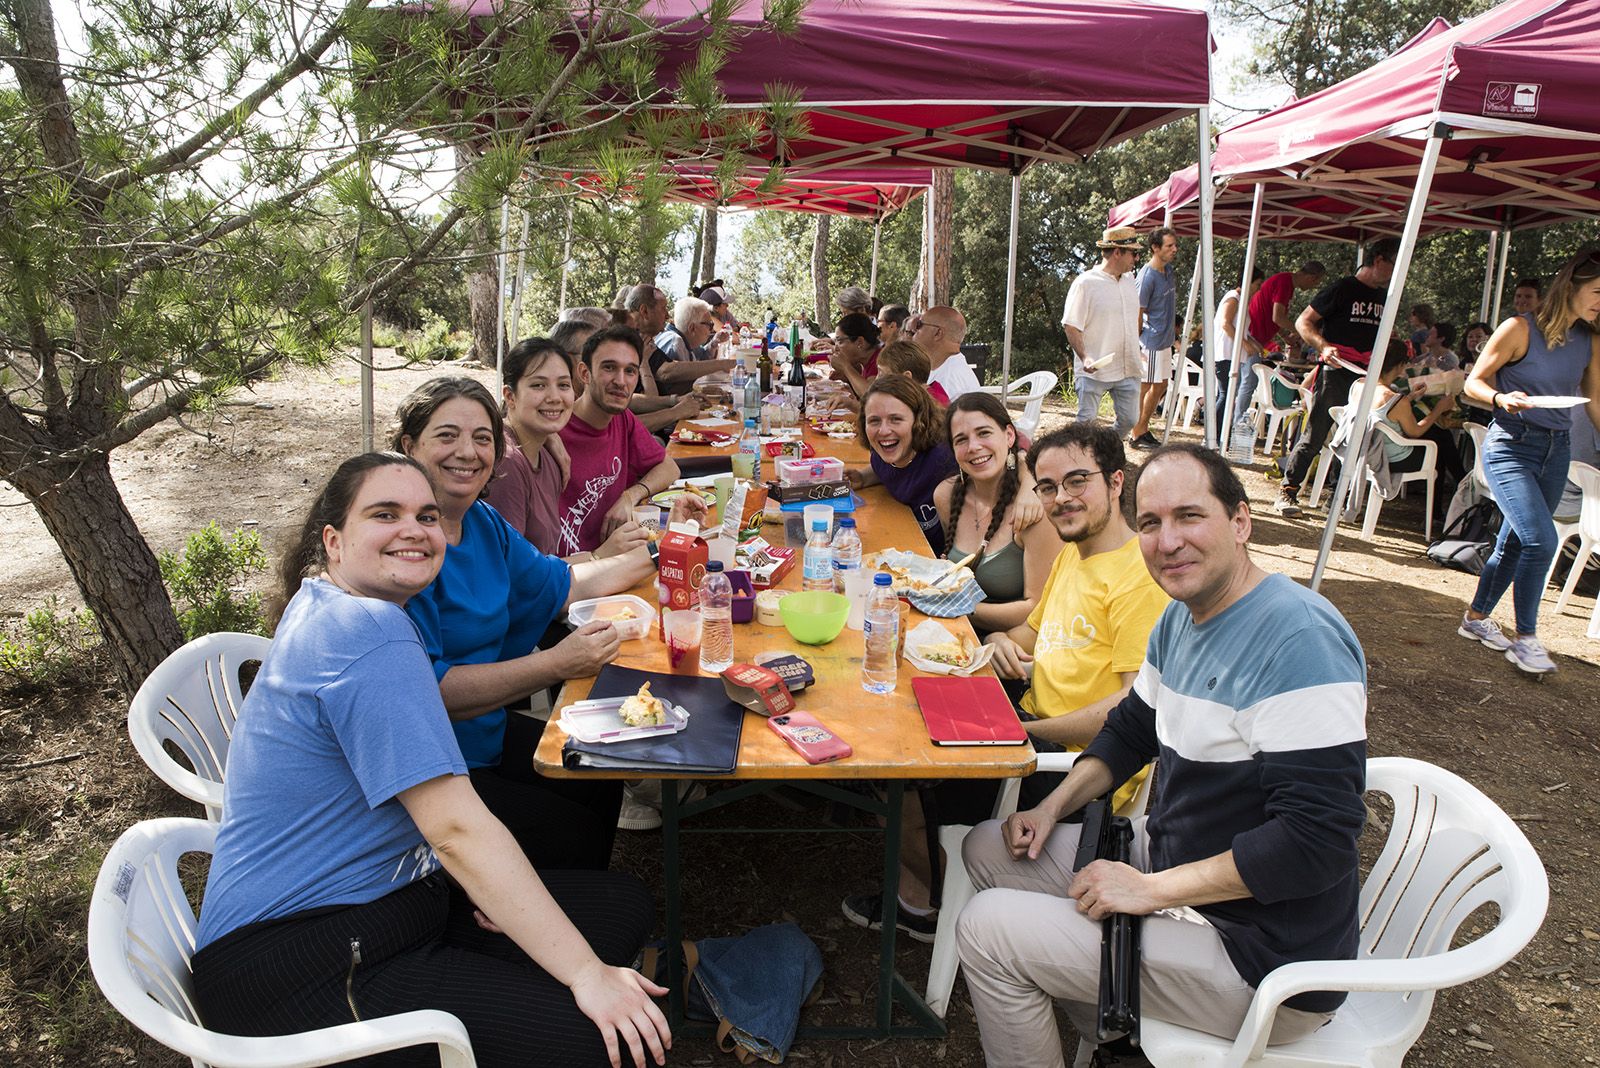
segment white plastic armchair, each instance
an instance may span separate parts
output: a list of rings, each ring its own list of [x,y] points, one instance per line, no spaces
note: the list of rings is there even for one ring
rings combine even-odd
[[[205,1028],[194,1004],[191,968],[197,925],[176,868],[183,854],[212,852],[218,824],[195,819],[168,818],[137,823],[118,839],[102,864],[91,901],[88,920],[89,965],[102,992],[117,1011],[149,1036],[192,1060],[196,1068],[309,1068],[416,1045],[437,1045],[441,1068],[474,1068],[475,1061],[465,1027],[455,1016],[439,1010],[422,1010],[285,1036],[263,1037],[229,1036]]]
[[[1431,528],[1437,473],[1437,444],[1429,440],[1407,438],[1397,428],[1382,420],[1375,420],[1371,423],[1375,431],[1395,443],[1423,450],[1423,459],[1419,470],[1396,475],[1402,490],[1406,482],[1424,481],[1425,487],[1424,541],[1431,542]],[[1362,536],[1369,539],[1373,536],[1383,501],[1376,479],[1368,472],[1368,492]]]
[[[1050,371],[1037,371],[1021,377],[1004,386],[983,386],[984,391],[997,396],[1004,394],[1008,409],[1021,407],[1021,413],[1013,415],[1013,423],[1020,432],[1030,438],[1035,437],[1041,417],[1043,402],[1055,388],[1059,380],[1057,375]]]
[[[150,768],[178,793],[205,806],[210,820],[220,820],[226,762],[233,728],[243,700],[239,672],[245,663],[265,659],[271,640],[252,634],[221,632],[196,638],[171,654],[141,685],[130,706],[128,728],[133,745]],[[163,746],[170,741],[190,764],[185,768]]]
[[[1600,554],[1600,469],[1579,461],[1572,461],[1569,466],[1569,480],[1578,486],[1582,494],[1580,515],[1574,524],[1557,523],[1557,561],[1566,540],[1575,534],[1580,538],[1577,552],[1556,603],[1555,612],[1562,612],[1591,558]],[[1556,561],[1552,561],[1550,575],[1554,570]],[[1550,582],[1547,573],[1546,586]]]
[[[1281,370],[1266,364],[1256,364],[1252,369],[1256,379],[1255,404],[1257,431],[1265,430],[1262,449],[1263,455],[1270,456],[1279,431],[1284,428],[1285,423],[1301,415],[1304,409],[1300,400],[1300,384],[1288,379]],[[1273,382],[1295,393],[1295,400],[1286,406],[1280,406],[1274,402]],[[1286,444],[1290,434],[1285,429],[1284,434]]]
[[[1503,966],[1527,945],[1541,926],[1548,906],[1548,882],[1540,859],[1519,827],[1487,797],[1456,774],[1410,758],[1375,758],[1368,762],[1368,788],[1389,794],[1394,803],[1393,823],[1386,844],[1361,890],[1358,919],[1361,928],[1356,960],[1293,963],[1273,971],[1261,983],[1238,1036],[1231,1041],[1149,1018],[1142,1023],[1142,1050],[1158,1068],[1327,1065],[1396,1068],[1426,1027],[1436,991],[1477,979]],[[1328,1026],[1297,1042],[1265,1046],[1279,1004],[1297,994],[1321,990],[1350,991],[1350,995]],[[1490,902],[1499,907],[1499,918],[1488,932],[1466,945],[1450,948],[1456,932],[1468,918]]]

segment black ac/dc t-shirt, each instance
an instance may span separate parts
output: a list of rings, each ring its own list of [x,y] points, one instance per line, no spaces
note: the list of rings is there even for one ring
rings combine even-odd
[[[1330,343],[1349,347],[1363,353],[1373,352],[1387,293],[1385,289],[1367,286],[1353,276],[1347,276],[1325,287],[1314,296],[1309,305],[1322,317],[1319,330]]]

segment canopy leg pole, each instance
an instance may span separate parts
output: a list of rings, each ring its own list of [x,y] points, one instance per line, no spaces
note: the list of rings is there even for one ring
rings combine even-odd
[[[1488,238],[1484,278],[1478,314],[1478,321],[1488,321],[1490,301],[1494,283],[1500,233],[1497,229],[1488,232]]]
[[[1259,228],[1264,196],[1264,184],[1257,183],[1253,192],[1250,226],[1239,290],[1240,295],[1235,320],[1235,327],[1230,366],[1233,380],[1233,389],[1229,391],[1228,408],[1237,411],[1239,391],[1244,388],[1242,368],[1248,318],[1248,295],[1258,248]],[[1226,452],[1229,445],[1233,420],[1225,417],[1221,429],[1222,450]]]
[[[1173,423],[1173,414],[1177,406],[1176,401],[1179,375],[1183,372],[1184,363],[1181,351],[1174,361],[1168,384],[1167,401],[1163,406],[1163,446],[1169,442]],[[1183,322],[1191,330],[1197,305],[1200,277],[1198,249],[1196,263],[1191,273],[1191,285]],[[1182,345],[1182,338],[1177,343]]]
[[[923,289],[923,311],[935,306],[934,293],[934,261],[935,219],[932,186],[925,196],[924,225],[924,245],[925,261],[923,265],[924,284]]]
[[[882,224],[882,218],[880,214],[874,221],[872,253],[868,292],[870,297],[876,297],[876,289],[880,252],[880,244]]]
[[[363,302],[360,338],[361,359],[360,364],[360,415],[363,453],[373,451],[374,435],[373,309],[372,301]]]
[[[1356,419],[1331,501],[1310,584],[1312,591],[1319,589],[1331,550],[1345,496],[1353,479],[1358,459],[1364,455],[1368,433],[1368,417],[1373,405],[1386,349],[1397,320],[1408,272],[1441,150],[1448,128],[1444,123],[1436,123],[1426,145],[1384,304],[1376,339],[1354,415]]]
[[[1011,372],[1019,234],[1021,172],[1014,169],[1011,179],[1011,190],[1009,236],[1002,360],[1001,399],[1005,403],[1011,380]]]
[[[508,198],[503,198],[499,232],[499,249],[497,259],[497,297],[495,327],[496,331],[495,352],[495,362],[496,378],[494,395],[499,397],[503,384],[503,366],[505,307],[505,288],[507,271],[509,218],[510,207]]]
[[[1214,277],[1214,190],[1212,172],[1211,136],[1208,105],[1197,109],[1199,201],[1201,232],[1201,271],[1204,307],[1209,310],[1215,307]],[[1213,315],[1207,314],[1202,319],[1203,343],[1203,384],[1214,381],[1216,341]],[[1205,405],[1205,445],[1214,449],[1218,440],[1214,405]]]
[[[1503,303],[1504,287],[1508,268],[1511,237],[1509,229],[1503,229],[1501,233],[1500,248],[1500,255],[1490,315],[1484,320],[1490,324],[1491,330],[1499,323]]]
[[[511,339],[520,339],[520,324],[525,277],[525,258],[530,221],[528,213],[524,209],[521,213],[521,225],[517,251],[516,266],[512,282],[511,300],[510,335]]]

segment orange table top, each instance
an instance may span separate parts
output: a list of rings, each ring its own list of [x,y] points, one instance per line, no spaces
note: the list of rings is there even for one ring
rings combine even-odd
[[[735,625],[735,662],[746,662],[761,652],[777,649],[795,652],[813,665],[817,682],[796,696],[797,708],[813,714],[854,748],[851,758],[810,766],[751,712],[743,733],[735,779],[887,779],[995,778],[1028,774],[1036,759],[1031,745],[1007,746],[939,747],[930,742],[910,682],[922,673],[901,658],[896,690],[887,696],[868,693],[861,685],[862,632],[846,628],[835,640],[821,647],[796,643],[783,628],[752,623]],[[866,553],[893,547],[928,552],[926,542],[909,509],[890,498],[881,486],[862,491],[864,505],[855,512]],[[653,630],[648,637],[623,643],[617,663],[627,667],[666,672],[666,649]],[[560,765],[564,732],[547,729],[536,752],[535,765],[549,776],[607,777],[609,773],[593,770],[569,772]],[[848,463],[864,461],[864,448],[854,441],[838,441],[808,430],[807,437],[822,455],[838,455]],[[556,708],[588,696],[594,677],[570,680],[564,687]],[[798,590],[802,579],[798,561],[779,583],[779,589]],[[940,621],[957,635],[971,633],[970,622],[965,617]],[[653,578],[631,591],[653,604],[657,601]],[[862,458],[854,462],[834,445],[854,446]],[[908,626],[914,627],[926,617],[913,609]],[[616,772],[608,777],[639,778],[639,772]],[[779,528],[768,526],[776,541]],[[674,446],[686,450],[704,447]]]

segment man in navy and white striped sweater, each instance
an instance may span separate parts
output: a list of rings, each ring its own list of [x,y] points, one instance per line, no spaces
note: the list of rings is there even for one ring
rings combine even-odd
[[[1180,444],[1154,452],[1135,482],[1135,525],[1149,572],[1173,600],[1154,628],[1137,681],[1061,785],[1040,807],[974,828],[962,851],[978,893],[960,917],[957,940],[989,1067],[1063,1065],[1052,999],[1061,999],[1081,1034],[1092,1035],[1099,980],[1100,920],[1112,913],[1143,915],[1142,1014],[1227,1037],[1236,1035],[1259,982],[1276,967],[1293,961],[1353,958],[1357,940],[1358,840],[1364,818],[1366,671],[1362,650],[1350,627],[1330,602],[1281,575],[1262,572],[1247,553],[1252,520],[1243,487],[1227,463],[1212,451]],[[1146,820],[1136,822],[1133,865],[1099,861],[1073,872],[1080,826],[1058,822],[1159,756],[1157,781]],[[1322,1027],[1345,997],[1341,992],[1316,992],[1289,999],[1277,1014],[1270,1041],[1291,1041]]]

